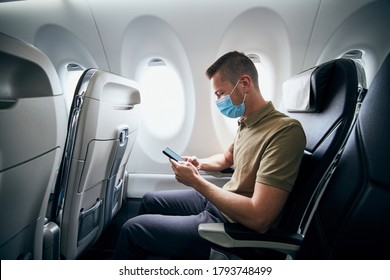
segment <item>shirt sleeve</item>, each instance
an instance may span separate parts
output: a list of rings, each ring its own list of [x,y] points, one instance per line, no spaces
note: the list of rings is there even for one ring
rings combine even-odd
[[[290,192],[292,189],[298,173],[306,142],[305,135],[301,126],[294,123],[289,124],[278,130],[277,132],[271,140],[266,150],[260,163],[260,165],[256,175],[256,181],[262,183],[283,189]]]

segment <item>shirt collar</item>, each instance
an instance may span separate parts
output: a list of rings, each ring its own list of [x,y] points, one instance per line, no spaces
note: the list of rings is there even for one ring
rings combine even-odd
[[[269,101],[263,106],[259,109],[250,115],[248,118],[244,119],[243,118],[239,119],[238,123],[240,127],[244,127],[244,126],[248,127],[248,128],[253,126],[261,120],[266,116],[272,111],[275,110],[275,109],[271,101]]]

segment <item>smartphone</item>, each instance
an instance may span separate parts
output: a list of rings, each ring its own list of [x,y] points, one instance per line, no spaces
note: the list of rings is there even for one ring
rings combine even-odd
[[[171,148],[166,147],[163,151],[164,154],[170,158],[176,161],[186,161],[183,158],[170,149]]]

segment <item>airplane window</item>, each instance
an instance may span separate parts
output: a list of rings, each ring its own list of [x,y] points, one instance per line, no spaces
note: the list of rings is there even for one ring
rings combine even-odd
[[[263,97],[268,101],[272,100],[273,94],[273,85],[272,83],[274,79],[271,77],[271,73],[267,70],[267,68],[264,63],[260,61],[261,62],[255,63],[255,65],[259,74],[259,84]]]
[[[141,69],[138,80],[142,94],[142,104],[143,112],[142,116],[143,128],[146,128],[149,133],[160,139],[168,139],[174,136],[180,128],[184,120],[185,104],[183,87],[180,79],[177,73],[172,66],[164,60],[159,58],[154,58],[147,61],[146,65]]]
[[[352,59],[361,64],[362,67],[365,68],[365,61],[363,57],[363,52],[360,50],[352,50],[345,53],[341,56],[339,57]]]
[[[271,65],[266,57],[267,56],[262,55],[261,57],[257,54],[248,54],[247,56],[253,61],[255,65],[258,72],[259,80],[259,86],[262,94],[264,98],[268,101],[272,100],[274,88],[273,86],[274,78],[272,74],[272,70]]]
[[[75,90],[80,77],[84,71],[84,68],[77,64],[72,63],[67,65],[66,66],[66,70],[63,76],[63,86],[64,94],[66,105],[69,111],[71,106]]]

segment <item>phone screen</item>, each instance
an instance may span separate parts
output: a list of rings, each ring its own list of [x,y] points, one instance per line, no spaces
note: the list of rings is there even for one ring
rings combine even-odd
[[[170,158],[176,161],[185,161],[182,157],[175,153],[174,151],[167,147],[163,151],[164,154]]]

